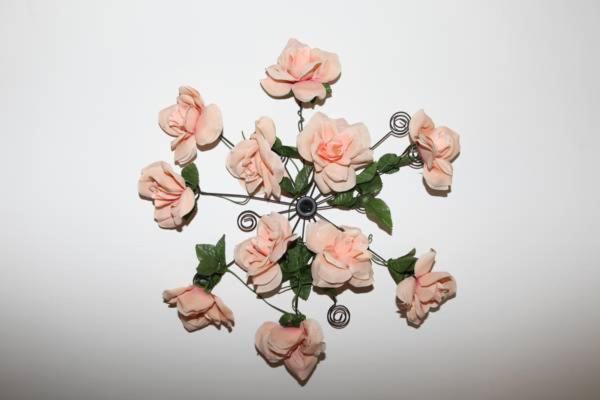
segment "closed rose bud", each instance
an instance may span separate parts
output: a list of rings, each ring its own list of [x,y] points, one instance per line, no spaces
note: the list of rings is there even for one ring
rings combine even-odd
[[[417,326],[422,323],[430,310],[438,308],[442,303],[456,293],[456,281],[448,272],[431,272],[435,259],[436,253],[433,249],[418,258],[414,270],[414,276],[403,279],[397,286],[396,293],[397,298],[400,302],[400,306],[401,312],[406,313],[406,317],[408,321]]]
[[[436,127],[430,117],[423,110],[419,110],[411,119],[409,126],[410,138],[415,144],[423,162],[423,175],[425,182],[431,189],[443,191],[449,190],[452,183],[453,171],[452,161],[456,158],[460,151],[460,141],[457,133],[446,127]]]
[[[234,147],[228,156],[226,165],[228,170],[245,188],[249,194],[262,193],[267,197],[273,196],[279,198],[281,194],[281,189],[279,185],[285,174],[285,169],[280,157],[271,150],[276,138],[275,126],[272,120],[267,117],[261,117],[256,123],[256,129],[249,139],[241,142]]]
[[[274,322],[266,322],[257,330],[255,338],[255,345],[260,354],[271,364],[276,364],[282,361],[290,373],[302,382],[306,381],[316,366],[322,353],[325,351],[325,344],[323,341],[323,334],[319,325],[316,321],[309,319],[302,322],[299,327],[286,327]]]
[[[185,329],[191,332],[205,327],[212,324],[218,327],[224,325],[230,330],[234,323],[234,316],[232,312],[223,302],[219,297],[207,292],[203,288],[192,285],[163,291],[163,298],[169,305],[177,307],[179,316]]]
[[[173,171],[168,163],[160,161],[151,164],[142,170],[142,173],[138,183],[138,189],[140,196],[152,200],[155,207],[155,219],[160,227],[169,229],[180,227],[184,222],[184,217],[192,211],[195,205],[195,198],[194,193],[190,188],[186,187],[184,179]]]
[[[180,165],[184,165],[192,161],[196,156],[197,150],[196,146],[209,145],[217,140],[223,129],[222,115],[219,107],[213,104],[206,106],[197,90],[183,85],[179,90],[176,104],[166,108],[159,113],[159,125],[166,133],[176,138],[171,143],[171,148],[174,152],[175,162]]]
[[[234,256],[236,264],[246,271],[251,282],[254,286],[257,293],[268,293],[279,287],[282,281],[282,271],[278,261],[284,255],[287,250],[289,243],[295,239],[295,235],[293,233],[287,217],[278,213],[271,213],[260,218],[257,227],[257,233],[256,237],[248,239],[236,246],[234,252]]]

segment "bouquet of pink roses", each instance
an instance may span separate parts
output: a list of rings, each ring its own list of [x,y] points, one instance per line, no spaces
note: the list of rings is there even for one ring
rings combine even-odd
[[[171,145],[175,161],[182,169],[178,174],[167,162],[155,162],[143,169],[138,184],[139,195],[153,202],[155,219],[161,228],[180,229],[195,217],[199,196],[214,196],[245,205],[252,200],[266,202],[280,208],[263,216],[247,209],[238,216],[238,226],[245,232],[255,231],[254,235],[235,246],[233,261],[226,261],[224,235],[214,244],[196,244],[198,264],[191,284],[163,292],[164,301],[176,308],[185,329],[194,331],[211,325],[233,329],[234,313],[213,291],[226,273],[233,276],[280,315],[278,322],[265,322],[256,330],[255,347],[269,364],[283,364],[298,381],[303,382],[308,379],[325,351],[324,335],[318,322],[308,318],[300,311],[299,300],[307,300],[312,292],[330,296],[333,303],[327,314],[327,321],[333,328],[344,328],[350,321],[350,311],[336,301],[337,294],[349,287],[359,288],[373,286],[373,264],[386,268],[397,285],[396,299],[400,313],[413,326],[421,325],[428,313],[456,294],[456,282],[449,273],[432,271],[437,253],[432,249],[417,258],[414,249],[403,255],[385,259],[372,248],[371,239],[358,228],[334,223],[324,215],[330,209],[358,210],[391,234],[393,226],[389,207],[379,194],[383,186],[382,176],[394,174],[404,167],[422,168],[424,182],[432,191],[449,191],[452,183],[453,161],[460,152],[459,135],[447,127],[434,125],[430,117],[421,110],[411,116],[404,112],[395,113],[390,120],[390,131],[374,144],[364,123],[349,123],[343,118],[335,119],[317,111],[304,126],[303,108],[324,105],[342,71],[338,56],[291,39],[273,66],[268,67],[260,86],[273,98],[294,98],[299,107],[298,135],[294,146],[282,144],[272,118],[263,116],[256,121],[254,133],[236,144],[224,136],[222,114],[217,104],[206,105],[198,91],[186,86],[180,88],[176,103],[159,112],[159,126],[173,138]],[[194,163],[198,148],[205,148],[219,140],[230,149],[225,167],[245,190],[246,194],[209,192],[199,185],[199,172]],[[387,153],[376,158],[373,151],[388,138],[409,136],[410,143],[401,154]],[[267,298],[288,291],[295,293],[288,311],[273,305]],[[245,279],[234,271],[234,265],[244,271]]]

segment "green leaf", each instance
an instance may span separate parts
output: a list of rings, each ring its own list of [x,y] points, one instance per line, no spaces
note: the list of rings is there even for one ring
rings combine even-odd
[[[296,191],[295,195],[301,195],[305,194],[308,190],[310,185],[309,184],[309,177],[312,170],[312,167],[308,165],[304,165],[297,175],[295,179],[294,186]]]
[[[216,253],[216,249],[214,245],[204,244],[196,244],[196,253],[199,263],[197,268],[197,272],[203,275],[207,276],[213,274],[219,270],[219,265]]]
[[[223,235],[219,240],[216,245],[215,247],[215,251],[219,268],[218,272],[224,273],[225,272],[227,268],[225,258],[225,235]]]
[[[388,269],[392,277],[396,283],[398,283],[407,277],[414,273],[414,266],[418,258],[414,257],[415,253],[415,249],[412,249],[410,252],[403,256],[393,259],[389,259],[387,262]]]
[[[280,325],[287,327],[299,327],[302,322],[306,319],[306,315],[300,314],[284,313],[279,320]]]
[[[400,158],[398,155],[391,153],[387,153],[380,157],[377,163],[377,170],[379,173],[390,174],[398,171],[399,169]]]
[[[187,186],[195,191],[198,187],[199,183],[199,173],[197,168],[195,164],[191,163],[182,169],[181,174]]]
[[[226,268],[225,257],[225,235],[223,235],[216,245],[204,244],[196,244],[196,253],[199,263],[197,268],[197,272],[202,275],[207,276],[218,272],[223,273]]]
[[[294,273],[298,271],[302,267],[308,264],[313,256],[314,255],[300,240],[296,240],[292,246],[288,250],[283,258],[280,262],[280,267],[284,273]],[[290,277],[291,280],[291,274]]]
[[[304,300],[307,300],[311,292],[312,286],[312,275],[310,265],[306,265],[301,269],[294,275],[290,277],[290,285],[294,293]]]
[[[377,223],[380,227],[386,231],[391,234],[393,226],[390,209],[384,201],[380,199],[376,198],[371,198],[366,201],[365,208],[366,213],[368,218]]]
[[[325,89],[326,93],[326,97],[331,95],[332,93],[331,85],[327,83],[323,83],[323,85]]]
[[[287,177],[283,177],[282,181],[280,182],[280,186],[283,191],[293,196],[295,195],[295,190],[293,182]]]
[[[362,195],[358,196],[356,200],[358,205],[362,208],[365,208],[368,202],[372,200],[373,198],[373,196],[369,194],[364,194],[366,195]]]
[[[369,181],[374,178],[375,175],[377,170],[377,163],[371,163],[359,174],[357,175],[356,182],[358,184],[364,183]]]
[[[357,199],[354,195],[354,189],[344,192],[337,193],[332,199],[327,202],[333,206],[345,208],[351,208],[357,203]]]
[[[184,214],[183,221],[184,221],[183,223],[184,225],[187,224],[193,219],[197,212],[197,202],[195,202],[193,207],[192,210],[185,215]]]
[[[403,256],[400,258],[410,257],[414,257],[416,253],[416,249],[414,247],[413,249]]]
[[[222,274],[217,273],[210,275],[206,276],[199,273],[196,273],[193,279],[193,284],[197,286],[205,288],[209,292],[219,283],[222,277]]]
[[[272,147],[272,150],[277,154],[283,157],[301,158],[300,157],[300,155],[296,147],[283,145],[280,139],[278,138],[277,137]]]
[[[381,191],[383,183],[379,174],[375,174],[374,178],[367,182],[362,183],[358,185],[357,190],[362,194],[370,194],[375,195]]]
[[[399,157],[398,165],[399,169],[401,167],[407,166],[411,164],[411,160],[409,156],[408,155],[404,155],[404,156]]]

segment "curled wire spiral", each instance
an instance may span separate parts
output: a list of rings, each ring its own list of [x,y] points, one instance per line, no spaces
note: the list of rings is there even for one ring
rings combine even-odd
[[[370,148],[372,151],[384,142],[391,136],[399,138],[404,137],[409,131],[409,125],[411,118],[409,114],[403,111],[399,111],[391,115],[389,123],[390,131],[387,133],[373,145]]]
[[[391,116],[389,125],[390,127],[390,133],[396,137],[402,137],[406,135],[409,130],[409,123],[411,118],[409,114],[403,111],[400,111],[395,113]]]
[[[327,320],[330,325],[334,328],[339,329],[345,328],[349,324],[350,320],[350,312],[347,307],[343,305],[339,305],[335,303],[329,308],[327,315]]]
[[[248,232],[252,231],[256,228],[260,215],[253,211],[249,210],[245,210],[238,215],[237,222],[238,228],[244,232]]]
[[[409,156],[408,157],[411,163],[409,164],[412,168],[417,169],[422,168],[424,164],[422,159],[418,151],[416,144],[412,143],[404,152],[403,155]]]

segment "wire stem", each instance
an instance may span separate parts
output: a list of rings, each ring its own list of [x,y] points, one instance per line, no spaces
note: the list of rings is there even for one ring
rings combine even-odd
[[[240,277],[235,273],[229,269],[227,269],[227,272],[231,274],[244,285],[247,289],[253,293],[260,299],[272,308],[284,314],[288,312],[274,305],[262,297],[253,289]]]
[[[239,194],[219,193],[202,191],[202,190],[198,193],[201,195],[219,197],[224,198],[228,197],[235,198],[239,198],[253,200],[261,201],[278,204],[283,205],[290,205],[292,203],[279,200],[275,200],[267,198],[252,196]]]

